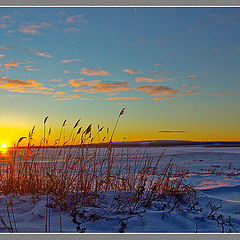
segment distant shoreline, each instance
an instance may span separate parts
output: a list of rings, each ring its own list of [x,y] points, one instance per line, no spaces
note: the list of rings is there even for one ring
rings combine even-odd
[[[112,147],[117,147],[115,148],[122,147],[161,147],[180,146],[200,146],[209,148],[210,147],[240,147],[240,141],[194,141],[174,140],[151,140],[149,141],[134,141],[114,142],[112,143]],[[55,146],[47,146],[47,148],[54,148],[58,147],[62,148],[77,147],[79,146],[84,147],[89,147],[91,148],[96,147],[100,147],[105,148],[103,147],[108,147],[109,143],[110,142],[106,142],[102,143],[96,143],[79,145],[75,145]],[[25,148],[26,148],[26,146],[22,146],[18,149]],[[37,148],[40,146],[33,146],[33,148]]]

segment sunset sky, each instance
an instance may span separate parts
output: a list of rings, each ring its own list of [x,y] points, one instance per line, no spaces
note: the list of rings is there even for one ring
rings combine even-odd
[[[53,138],[57,135],[64,119],[68,119],[67,127],[69,131],[76,120],[81,118],[80,125],[86,128],[91,122],[95,131],[98,124],[112,130],[118,114],[125,107],[125,112],[120,121],[114,140],[121,141],[125,136],[127,140],[152,140],[156,139],[183,140],[240,140],[240,80],[240,8],[102,8],[6,8],[0,7],[0,142],[7,142],[11,144],[20,137],[27,136],[29,130],[36,124],[36,140],[40,140],[43,119],[48,116],[48,127],[52,126]]]

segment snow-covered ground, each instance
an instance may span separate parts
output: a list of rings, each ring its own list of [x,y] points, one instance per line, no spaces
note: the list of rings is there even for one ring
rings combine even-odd
[[[170,158],[174,155],[174,162],[179,166],[186,168],[189,172],[187,176],[186,181],[193,184],[197,190],[197,198],[192,202],[184,202],[178,207],[172,208],[172,204],[168,198],[162,200],[162,202],[154,202],[150,208],[145,208],[141,207],[131,214],[127,213],[119,213],[112,211],[106,212],[107,206],[105,208],[93,207],[86,207],[78,206],[75,213],[65,212],[61,212],[62,232],[79,232],[84,231],[87,233],[117,233],[121,232],[148,233],[177,233],[212,232],[216,233],[225,232],[230,232],[235,233],[240,231],[240,149],[236,147],[215,147],[207,148],[199,146],[178,146],[176,147],[168,147],[164,156],[161,160],[163,163],[168,162]],[[45,232],[45,225],[46,201],[44,197],[33,200],[31,196],[12,197],[8,196],[0,196],[0,216],[7,226],[10,226],[9,217],[10,217],[13,230],[15,231],[15,223],[18,232]],[[50,208],[50,232],[60,232],[60,214],[59,210],[55,208]],[[149,154],[157,157],[163,149],[161,148],[147,148]],[[0,231],[3,232],[8,232],[1,222]],[[11,198],[12,204],[8,206],[9,214],[7,211],[6,202],[9,203]],[[113,192],[109,192],[107,197],[111,198]],[[13,206],[14,218],[13,217],[11,205]]]

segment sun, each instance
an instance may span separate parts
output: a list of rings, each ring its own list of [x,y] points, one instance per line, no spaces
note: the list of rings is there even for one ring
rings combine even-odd
[[[1,146],[1,148],[6,148],[7,147],[6,143],[2,143]]]

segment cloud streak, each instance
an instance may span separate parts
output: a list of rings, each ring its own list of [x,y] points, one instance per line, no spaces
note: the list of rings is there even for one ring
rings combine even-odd
[[[81,73],[81,74],[89,76],[108,76],[110,75],[108,71],[102,70],[99,68],[82,68]]]
[[[51,25],[49,24],[44,22],[38,25],[32,24],[23,25],[19,25],[18,31],[23,33],[26,34],[31,34],[37,36],[35,35],[40,35],[40,31],[38,31],[42,28],[48,27]]]
[[[82,61],[79,59],[69,59],[67,60],[63,60],[60,62],[64,63],[68,63]]]
[[[178,93],[182,93],[185,91],[180,90],[176,90],[172,89],[168,86],[158,85],[144,85],[146,86],[141,86],[136,89],[140,91],[141,91],[149,95],[157,96],[160,95],[170,95]]]
[[[33,49],[29,49],[29,51],[38,56],[44,57],[47,58],[52,58],[52,56],[50,54],[41,52]]]
[[[141,97],[110,97],[105,100],[138,100],[143,98]]]
[[[141,72],[137,72],[130,69],[123,69],[123,72],[125,72],[131,75],[140,74],[141,74]]]

